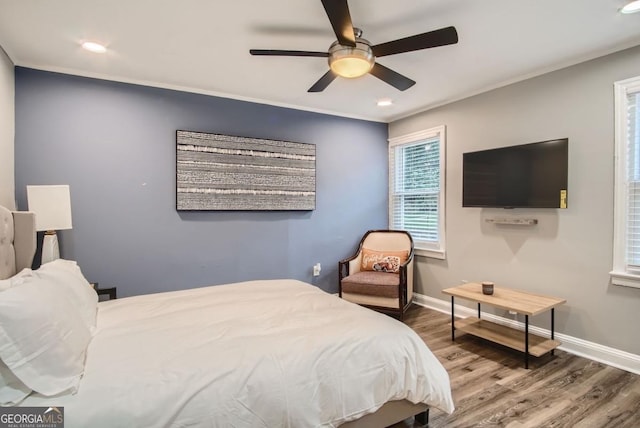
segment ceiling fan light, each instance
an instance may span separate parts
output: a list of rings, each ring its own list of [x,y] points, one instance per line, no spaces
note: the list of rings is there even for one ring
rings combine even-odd
[[[336,42],[329,48],[329,66],[334,73],[342,77],[349,78],[356,78],[368,73],[372,68],[375,62],[375,58],[369,45],[361,42],[359,39],[356,43],[356,47],[344,46]]]
[[[625,14],[629,14],[633,13],[640,12],[640,0],[634,0],[636,1],[632,1],[623,7],[620,11],[621,13]]]
[[[338,75],[347,78],[356,78],[368,73],[371,69],[373,64],[363,58],[355,57],[342,57],[334,60],[330,63],[331,70]]]

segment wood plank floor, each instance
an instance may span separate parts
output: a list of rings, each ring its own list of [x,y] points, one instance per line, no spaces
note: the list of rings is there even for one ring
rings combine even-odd
[[[451,381],[456,410],[451,416],[437,409],[430,409],[429,428],[484,427],[506,427],[511,428],[536,427],[640,428],[640,376],[593,361],[556,350],[554,356],[548,355],[538,358],[530,357],[529,370],[524,369],[523,354],[468,335],[457,335],[455,343],[451,341],[450,320],[449,315],[414,305],[405,316],[405,323],[413,328],[424,340],[448,371]],[[392,427],[403,428],[415,426],[411,419]]]

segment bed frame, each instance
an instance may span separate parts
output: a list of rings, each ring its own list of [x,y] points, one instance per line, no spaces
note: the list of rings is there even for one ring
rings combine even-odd
[[[0,279],[5,279],[11,277],[24,268],[31,268],[36,249],[36,239],[35,214],[31,212],[13,212],[0,205]],[[364,416],[356,420],[340,425],[345,428],[355,428],[386,427],[402,421],[415,415],[415,420],[424,425],[428,425],[428,407],[424,404],[414,404],[406,400],[386,402],[378,411]]]
[[[0,279],[5,279],[11,277],[24,268],[31,268],[36,249],[36,239],[35,214],[31,212],[12,212],[0,205]]]
[[[356,420],[348,422],[339,426],[342,428],[354,428],[387,427],[396,423],[403,421],[408,418],[415,417],[416,421],[424,426],[428,426],[429,407],[424,404],[414,404],[406,400],[399,400],[385,403],[378,411],[364,416]]]

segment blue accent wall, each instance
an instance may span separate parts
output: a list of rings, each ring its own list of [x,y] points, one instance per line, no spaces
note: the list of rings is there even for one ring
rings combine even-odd
[[[62,258],[77,260],[87,278],[104,286],[117,286],[119,295],[126,296],[257,279],[294,278],[314,284],[330,292],[337,292],[337,261],[352,254],[365,230],[387,227],[388,176],[387,157],[387,124],[377,123],[203,95],[67,75],[17,67],[15,74],[16,123],[15,150],[16,197],[20,209],[26,209],[26,184],[70,184],[74,229],[59,232]],[[177,129],[317,144],[317,210],[305,212],[178,212],[175,208],[175,142]],[[319,262],[323,265],[320,277],[312,277],[312,265]],[[301,93],[304,97],[321,95]]]

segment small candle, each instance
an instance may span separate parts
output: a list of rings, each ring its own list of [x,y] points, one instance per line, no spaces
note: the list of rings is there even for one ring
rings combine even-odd
[[[488,295],[492,295],[494,291],[494,283],[489,281],[485,281],[483,282],[482,283],[482,290],[483,294]]]

